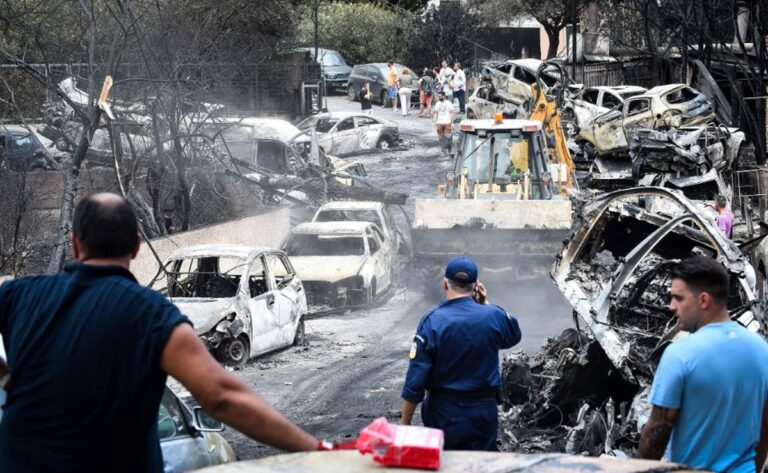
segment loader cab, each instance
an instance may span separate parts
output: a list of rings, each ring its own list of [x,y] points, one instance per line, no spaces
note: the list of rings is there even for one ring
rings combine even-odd
[[[454,168],[448,174],[444,188],[446,197],[464,199],[545,200],[558,195],[557,183],[553,178],[554,164],[550,163],[546,139],[540,122],[525,120],[466,120],[461,123],[459,140],[454,160]]]

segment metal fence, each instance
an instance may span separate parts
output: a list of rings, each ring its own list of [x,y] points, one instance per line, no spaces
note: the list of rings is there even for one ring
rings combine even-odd
[[[641,59],[640,60],[579,64],[575,64],[575,75],[573,78],[576,83],[583,83],[586,87],[601,86],[636,85],[649,88],[659,83],[658,77],[652,76],[650,60]],[[567,70],[573,77],[573,66],[569,64],[565,66]]]
[[[303,99],[307,86],[322,87],[320,66],[316,63],[270,62],[255,64],[220,64],[169,66],[161,66],[150,69],[143,65],[133,64],[121,64],[114,76],[115,84],[111,93],[112,98],[133,102],[148,103],[155,96],[171,90],[184,101],[191,104],[203,102],[222,104],[234,112],[264,116],[300,117],[313,110],[316,101],[308,101]],[[14,65],[0,65],[0,118],[13,121],[20,116],[27,118],[39,117],[41,104],[55,97],[41,82],[58,83],[68,77],[75,77],[81,90],[87,90],[87,78],[91,70],[89,64],[33,64],[24,66]],[[104,78],[103,65],[95,65],[92,70],[96,84],[101,84]]]

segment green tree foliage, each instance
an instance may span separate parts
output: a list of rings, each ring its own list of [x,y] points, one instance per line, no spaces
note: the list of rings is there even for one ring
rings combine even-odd
[[[483,21],[474,9],[468,9],[459,2],[449,2],[443,1],[439,8],[429,10],[420,18],[414,22],[414,36],[409,49],[408,62],[417,68],[438,66],[444,58],[451,63],[458,62],[467,65],[471,63],[473,51],[472,41],[476,41],[483,26]]]
[[[318,15],[319,21],[319,46],[325,48],[339,51],[351,65],[372,62],[383,62],[391,58],[402,63],[412,32],[407,12],[397,11],[384,5],[368,3],[324,2],[320,6]],[[311,16],[311,7],[306,7],[299,29],[298,40],[303,45],[313,45],[314,37],[314,26]]]

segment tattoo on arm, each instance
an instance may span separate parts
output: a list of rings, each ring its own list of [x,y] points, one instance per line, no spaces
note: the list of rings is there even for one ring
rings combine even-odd
[[[659,407],[654,405],[650,417],[643,430],[637,455],[640,458],[659,460],[663,455],[672,433],[677,417],[677,410]]]

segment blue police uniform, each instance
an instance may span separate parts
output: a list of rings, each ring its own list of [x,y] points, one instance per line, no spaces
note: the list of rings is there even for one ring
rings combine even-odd
[[[495,305],[481,305],[468,296],[445,301],[423,317],[419,324],[410,355],[410,362],[401,398],[416,404],[422,402],[422,419],[425,426],[443,429],[445,436],[445,450],[496,450],[498,423],[496,393],[501,384],[498,350],[512,347],[522,339],[517,320]]]

